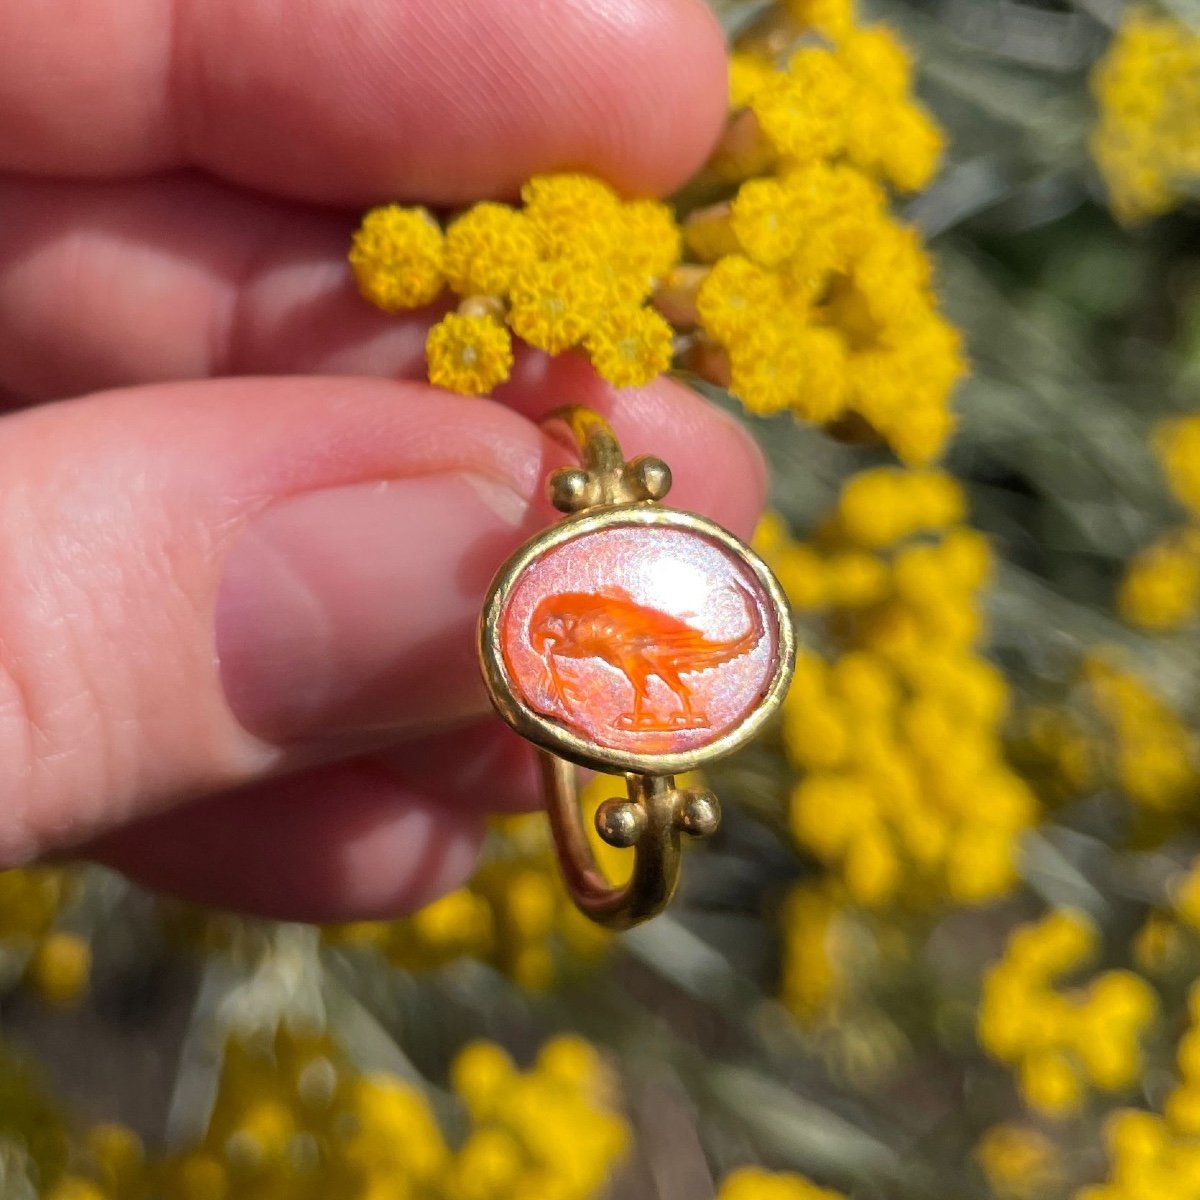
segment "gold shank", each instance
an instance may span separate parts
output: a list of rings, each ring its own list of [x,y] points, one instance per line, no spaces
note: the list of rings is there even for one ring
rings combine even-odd
[[[698,515],[659,508],[657,503],[670,487],[670,471],[662,461],[648,456],[626,462],[615,434],[603,417],[584,406],[567,406],[548,415],[543,428],[570,447],[581,463],[552,473],[547,487],[554,505],[571,516],[518,551],[498,572],[480,621],[480,651],[485,681],[496,709],[511,726],[539,747],[545,804],[563,878],[575,904],[590,918],[613,929],[626,929],[661,912],[673,897],[679,882],[681,836],[708,837],[719,824],[719,802],[709,791],[677,787],[675,775],[725,754],[746,742],[780,705],[795,661],[793,635],[781,588],[764,564],[731,534]],[[759,707],[742,724],[699,752],[638,755],[597,747],[518,703],[497,647],[499,617],[506,594],[531,560],[576,530],[628,522],[696,529],[740,556],[754,571],[779,616],[779,664]],[[633,848],[633,872],[625,885],[611,885],[596,863],[579,805],[575,764],[624,775],[627,800],[608,800],[598,815],[598,833],[612,845]]]

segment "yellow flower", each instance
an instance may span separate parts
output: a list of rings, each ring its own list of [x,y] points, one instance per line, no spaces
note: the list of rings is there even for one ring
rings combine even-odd
[[[747,256],[753,261],[767,268],[777,268],[795,253],[805,232],[800,214],[796,212],[801,195],[798,188],[785,178],[769,177],[749,180],[741,186],[730,208],[730,229]]]
[[[769,61],[755,54],[734,51],[730,54],[728,65],[730,92],[730,108],[734,110],[745,107],[759,90],[773,79],[776,73],[774,68]]]
[[[1024,1200],[1042,1195],[1059,1182],[1062,1170],[1061,1155],[1054,1143],[1042,1133],[1034,1129],[1014,1124],[999,1124],[986,1131],[974,1154],[995,1193],[1006,1200]]]
[[[432,945],[447,946],[458,952],[474,947],[490,935],[490,915],[481,900],[465,887],[447,894],[418,911],[412,918],[413,930],[418,939]]]
[[[584,344],[594,367],[601,376],[618,388],[634,387],[644,385],[669,368],[671,362],[673,331],[665,319],[654,309],[642,307],[617,309],[601,317],[587,335]]]
[[[39,943],[30,967],[31,981],[42,997],[55,1005],[68,1005],[76,1001],[88,987],[92,963],[91,947],[85,939],[76,934],[61,931],[50,933]]]
[[[781,323],[773,327],[761,326],[756,340],[730,347],[730,391],[739,398],[748,410],[760,416],[769,416],[788,410],[800,391],[800,381],[806,366],[805,355],[795,336],[796,332]]]
[[[506,1130],[495,1128],[482,1128],[472,1132],[457,1153],[451,1178],[451,1194],[458,1200],[493,1200],[497,1197],[512,1195],[512,1189],[525,1167],[525,1156],[518,1141]]]
[[[602,1062],[595,1048],[581,1037],[564,1035],[553,1039],[544,1044],[537,1058],[536,1069],[547,1078],[564,1087],[581,1090],[591,1088],[602,1072]]]
[[[713,338],[725,344],[733,344],[743,338],[749,338],[764,322],[776,314],[784,302],[782,281],[779,276],[740,256],[730,255],[721,259],[706,276],[697,293],[697,308],[702,325]]]
[[[910,192],[926,188],[936,175],[946,142],[940,128],[929,114],[915,105],[908,105],[891,114],[882,141],[864,145],[853,124],[847,139],[852,143],[851,156],[863,166],[877,160],[883,172],[901,192]]]
[[[1096,656],[1085,663],[1085,675],[1093,701],[1105,721],[1111,726],[1113,737],[1109,753],[1118,781],[1134,804],[1153,812],[1177,812],[1190,804],[1200,780],[1196,765],[1197,749],[1195,735],[1175,712],[1136,678]]]
[[[805,419],[816,422],[831,421],[843,411],[846,395],[845,349],[837,335],[828,330],[791,325],[784,314],[764,319],[746,340],[739,340],[730,346],[730,390],[750,411],[760,415],[769,415],[789,409]]]
[[[518,337],[551,355],[585,345],[601,375],[620,386],[636,386],[668,368],[677,349],[687,368],[738,395],[750,411],[763,415],[789,411],[802,420],[828,424],[838,437],[885,440],[906,463],[929,463],[939,454],[953,426],[948,396],[965,368],[957,333],[937,314],[927,258],[916,234],[897,225],[889,213],[887,183],[910,190],[928,181],[940,147],[940,132],[911,96],[911,65],[903,45],[885,28],[858,28],[848,0],[789,0],[792,23],[783,20],[767,41],[791,35],[793,52],[783,70],[773,64],[782,54],[763,45],[731,57],[731,119],[695,194],[713,191],[711,203],[679,214],[653,199],[624,202],[605,182],[576,172],[536,176],[524,185],[520,211],[486,201],[453,222],[442,247],[426,213],[392,207],[367,216],[352,255],[363,291],[394,310],[414,301],[396,282],[395,262],[419,258],[412,246],[428,241],[433,271],[462,296],[493,301],[496,316]],[[486,382],[464,375],[457,351],[430,368],[462,391],[486,391]],[[644,307],[652,299],[680,336]],[[372,232],[388,246],[367,254]],[[502,355],[487,380],[501,377]],[[690,260],[680,264],[684,241]]]
[[[1151,1113],[1133,1110],[1119,1110],[1108,1119],[1105,1131],[1105,1141],[1113,1157],[1125,1159],[1144,1160],[1155,1158],[1166,1146],[1166,1131],[1160,1117]]]
[[[780,914],[780,924],[783,941],[781,1000],[800,1020],[811,1020],[821,1015],[837,997],[841,983],[837,950],[837,927],[839,907],[827,890],[802,886],[794,889],[785,901]]]
[[[1080,1108],[1088,1085],[1105,1092],[1121,1091],[1135,1083],[1141,1071],[1140,1038],[1157,1013],[1157,995],[1145,980],[1129,971],[1105,971],[1086,986],[1062,994],[1051,987],[1053,980],[1076,968],[1095,950],[1096,934],[1090,921],[1078,914],[1059,910],[1038,922],[1020,927],[1011,936],[1003,958],[987,974],[979,1017],[980,1042],[991,1055],[1016,1067],[1021,1090],[1030,1105],[1050,1117],[1064,1116]]]
[[[1028,1057],[1021,1062],[1018,1077],[1021,1090],[1030,1106],[1049,1117],[1063,1117],[1078,1111],[1082,1103],[1084,1092],[1081,1080],[1067,1057],[1060,1053],[1052,1052]]]
[[[1169,534],[1136,556],[1129,564],[1118,594],[1118,609],[1125,619],[1146,629],[1161,631],[1177,628],[1195,616],[1200,604],[1200,536],[1190,529]]]
[[[890,29],[884,26],[877,25],[865,28],[847,28],[836,38],[836,50],[839,59],[854,78],[861,84],[896,102],[904,103],[912,84],[912,59],[908,51]]]
[[[1172,491],[1193,516],[1200,517],[1200,416],[1189,416],[1165,422],[1154,431],[1154,445]]]
[[[1018,971],[1045,980],[1053,979],[1079,966],[1095,953],[1098,941],[1095,926],[1084,914],[1060,908],[1038,922],[1021,926],[1011,935],[1005,957]]]
[[[502,323],[489,315],[450,313],[431,329],[427,339],[426,348],[430,383],[465,395],[485,395],[508,378],[514,361],[510,335]]]
[[[594,177],[568,173],[536,176],[526,183],[521,192],[525,215],[533,227],[543,254],[548,257],[588,255],[601,256],[617,242],[621,232],[621,207],[619,199],[610,187]]]
[[[1175,1089],[1167,1096],[1164,1106],[1164,1115],[1174,1131],[1188,1137],[1200,1137],[1200,1088],[1193,1086],[1182,1086]]]
[[[442,291],[445,281],[443,270],[444,246],[441,228],[425,209],[388,205],[368,212],[354,235],[349,260],[362,296],[388,313],[430,304]]]
[[[861,608],[876,604],[886,596],[889,580],[887,565],[876,557],[856,550],[845,550],[826,559],[826,586],[831,602],[837,606],[850,609]]]
[[[1172,16],[1160,15],[1143,4],[1127,5],[1123,21],[1107,53],[1093,72],[1092,86],[1100,108],[1100,118],[1092,139],[1092,151],[1108,186],[1111,206],[1120,219],[1132,222],[1159,215],[1179,205],[1200,173],[1200,35]]]
[[[678,263],[682,250],[682,235],[673,212],[667,205],[655,200],[635,200],[622,205],[619,216],[619,235],[617,243],[612,249],[612,261],[619,272],[629,276],[639,284],[638,299],[642,299],[655,283],[665,278]]]
[[[515,1076],[515,1069],[509,1056],[495,1043],[481,1041],[470,1044],[458,1053],[452,1068],[451,1080],[455,1090],[466,1103],[475,1121],[487,1120],[501,1103]]]
[[[753,1167],[746,1167],[734,1171],[727,1176],[718,1191],[716,1200],[845,1200],[841,1193],[819,1187],[803,1176],[786,1173],[775,1173]]]
[[[893,897],[901,878],[901,865],[892,841],[883,830],[867,828],[855,835],[846,852],[844,866],[844,877],[849,894],[857,903],[869,907],[881,906]]]
[[[600,309],[600,299],[591,287],[584,273],[575,265],[567,261],[538,262],[519,277],[512,288],[509,323],[513,331],[528,343],[553,355],[580,344],[595,325]]]
[[[446,231],[444,253],[444,269],[447,282],[460,296],[507,296],[515,278],[531,267],[538,257],[538,245],[533,226],[525,215],[505,205],[485,202],[476,205],[452,222]]]
[[[804,162],[834,156],[844,147],[846,133],[844,115],[854,102],[851,80],[830,51],[816,47],[806,47],[796,52],[789,62],[787,71],[757,91],[749,102],[767,139],[778,152],[793,161]]]
[[[979,904],[992,900],[1007,893],[1017,881],[1017,847],[1012,833],[1005,830],[992,830],[967,826],[952,842],[945,858],[946,885],[949,896],[960,903]]]

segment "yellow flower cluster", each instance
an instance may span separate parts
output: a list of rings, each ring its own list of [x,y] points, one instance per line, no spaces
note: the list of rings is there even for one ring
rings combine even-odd
[[[630,1135],[627,1124],[602,1101],[612,1087],[596,1051],[578,1037],[558,1037],[544,1046],[531,1072],[520,1074],[499,1047],[479,1042],[461,1052],[451,1077],[473,1120],[473,1130],[459,1153],[445,1200],[588,1200],[600,1193],[628,1146]]]
[[[273,1035],[233,1037],[225,1047],[217,1092],[205,1132],[195,1144],[164,1156],[148,1158],[134,1132],[117,1124],[96,1125],[80,1140],[23,1065],[0,1052],[0,1168],[5,1185],[17,1188],[17,1169],[44,1200],[241,1200],[595,1200],[627,1149],[631,1131],[609,1102],[615,1085],[595,1048],[576,1036],[561,1036],[545,1043],[531,1069],[522,1073],[498,1045],[476,1042],[462,1049],[450,1069],[454,1098],[464,1117],[453,1143],[447,1140],[424,1091],[394,1076],[358,1071],[324,1031],[280,1026]]]
[[[1179,813],[1193,804],[1200,793],[1200,747],[1195,733],[1171,707],[1138,678],[1096,655],[1086,661],[1084,675],[1094,704],[1107,725],[1110,736],[1095,749],[1106,756],[1108,768],[1133,804],[1155,813]]]
[[[923,463],[937,456],[953,426],[947,396],[965,368],[956,331],[937,313],[929,260],[915,231],[898,223],[888,212],[888,185],[906,191],[924,187],[934,172],[941,149],[941,134],[912,97],[908,54],[886,27],[856,27],[851,4],[790,7],[809,36],[782,69],[756,54],[734,54],[731,65],[733,115],[725,144],[712,169],[741,181],[731,201],[690,214],[684,226],[687,249],[710,269],[696,276],[696,314],[704,343],[722,352],[692,354],[702,373],[717,371],[750,411],[763,415],[788,410],[807,420],[826,424],[850,415],[885,439],[905,462]]]
[[[474,206],[442,229],[427,210],[388,205],[367,213],[354,237],[349,259],[362,296],[390,313],[432,304],[448,286],[461,300],[458,310],[445,316],[429,333],[425,350],[432,383],[465,394],[486,394],[509,378],[513,364],[512,334],[553,356],[575,347],[584,351],[600,375],[620,388],[644,384],[670,367],[674,333],[665,319],[645,302],[678,261],[681,236],[670,208],[654,200],[623,201],[602,181],[576,174],[536,176],[523,187],[521,209],[487,201]]]
[[[1063,910],[1014,931],[999,962],[990,969],[985,979],[978,1024],[978,1038],[989,1055],[1016,1068],[1019,1088],[1028,1105],[1047,1116],[1060,1117],[1078,1111],[1089,1085],[1103,1092],[1121,1092],[1136,1082],[1142,1070],[1140,1038],[1157,1013],[1157,995],[1141,976],[1125,970],[1109,970],[1094,977],[1087,985],[1063,992],[1054,986],[1064,977],[1079,970],[1097,952],[1095,928],[1083,915]]]
[[[1155,449],[1174,495],[1194,519],[1200,520],[1200,415],[1183,417],[1164,422],[1156,430],[1154,436]]]
[[[734,1171],[726,1177],[715,1200],[845,1200],[841,1193],[819,1187],[801,1176],[787,1173],[775,1173],[752,1167],[747,1167]]]
[[[470,1121],[460,1143],[448,1143],[424,1092],[393,1076],[357,1071],[323,1033],[279,1030],[273,1040],[232,1040],[226,1048],[219,1089],[203,1141],[146,1169],[148,1191],[185,1200],[585,1200],[598,1196],[628,1143],[628,1127],[602,1100],[609,1083],[598,1054],[578,1037],[560,1037],[546,1044],[530,1072],[519,1072],[502,1049],[492,1043],[475,1043],[462,1050],[452,1067],[452,1083]]]
[[[1126,1109],[1115,1112],[1105,1125],[1104,1141],[1110,1161],[1110,1177],[1105,1183],[1083,1188],[1076,1192],[1073,1200],[1139,1200],[1152,1197],[1168,1197],[1172,1200],[1196,1200],[1200,1195],[1200,1141],[1190,1136],[1179,1136],[1162,1117],[1146,1111]]]
[[[602,377],[619,387],[641,385],[670,367],[676,352],[696,374],[727,386],[756,414],[791,411],[809,421],[851,423],[847,434],[881,437],[908,463],[925,463],[938,456],[952,428],[949,393],[966,368],[958,334],[937,312],[930,261],[917,234],[889,213],[889,190],[912,191],[927,185],[937,166],[943,138],[930,116],[913,100],[910,57],[888,28],[858,26],[850,2],[819,4],[790,3],[792,52],[785,65],[755,52],[732,54],[731,109],[727,131],[697,190],[723,201],[683,214],[687,261],[681,264],[681,229],[671,208],[651,200],[622,201],[601,181],[576,174],[537,176],[522,189],[522,208],[480,202],[443,229],[426,210],[389,205],[368,212],[354,238],[349,260],[364,297],[389,312],[429,305],[449,287],[462,302],[429,333],[425,352],[431,382],[466,394],[486,394],[509,377],[513,364],[512,335],[552,355],[581,349]]]
[[[430,904],[411,917],[385,922],[364,922],[330,927],[325,934],[331,942],[375,947],[393,964],[407,970],[432,969],[466,957],[488,962],[521,986],[535,991],[551,987],[570,966],[595,962],[611,944],[611,934],[579,913],[563,885],[544,817],[539,814],[498,820],[486,859],[468,885]],[[594,832],[591,819],[601,802],[620,791],[620,781],[596,775],[581,792],[580,803],[599,865],[618,881],[629,869],[628,852],[607,847]]]
[[[1022,1125],[1005,1123],[991,1127],[981,1139],[975,1150],[975,1157],[984,1173],[993,1192],[1001,1200],[1033,1200],[1046,1195],[1062,1181],[1062,1156],[1053,1142],[1038,1130]]]
[[[1172,631],[1193,620],[1200,611],[1200,416],[1190,416],[1164,422],[1155,432],[1154,445],[1173,493],[1188,512],[1192,523],[1169,531],[1131,561],[1118,594],[1118,608],[1125,619],[1150,631]]]
[[[1092,82],[1101,115],[1092,139],[1092,151],[1108,187],[1112,209],[1119,219],[1130,222],[1151,218],[1177,207],[1200,178],[1200,34],[1176,18],[1136,4],[1129,6],[1121,26],[1108,51],[1095,70]]]
[[[1076,1192],[1075,1200],[1140,1200],[1144,1197],[1169,1197],[1173,1200],[1200,1200],[1200,985],[1193,985],[1188,1001],[1190,1024],[1177,1046],[1177,1064],[1180,1081],[1166,1097],[1162,1115],[1140,1110],[1121,1110],[1111,1115],[1104,1133],[1110,1161],[1109,1179],[1103,1184]]]
[[[1000,730],[1008,699],[1004,678],[975,648],[983,628],[978,596],[991,567],[989,550],[982,536],[962,525],[963,498],[953,480],[938,472],[881,468],[860,473],[845,484],[834,516],[810,543],[793,543],[777,521],[766,522],[757,540],[799,613],[819,621],[833,658],[802,650],[783,714],[783,736],[790,759],[802,774],[791,799],[791,827],[797,842],[834,871],[852,901],[872,908],[899,901],[922,905],[946,899],[973,904],[1002,895],[1014,881],[1018,837],[1038,817],[1032,792],[1004,761]]]
[[[0,1180],[5,1196],[35,1194],[46,1200],[143,1200],[143,1148],[136,1134],[119,1124],[98,1124],[80,1138],[27,1064],[0,1044]],[[29,1192],[21,1190],[22,1179],[29,1185]]]
[[[840,904],[829,888],[818,884],[801,884],[789,894],[781,909],[779,921],[782,939],[780,997],[787,1008],[802,1021],[812,1021],[826,1014],[839,993],[842,982],[838,966],[838,939]]]
[[[0,950],[12,956],[23,965],[25,977],[45,1000],[56,1005],[70,1005],[86,992],[91,972],[91,949],[87,940],[75,933],[55,927],[61,912],[74,893],[77,875],[68,869],[33,867],[0,872]]]

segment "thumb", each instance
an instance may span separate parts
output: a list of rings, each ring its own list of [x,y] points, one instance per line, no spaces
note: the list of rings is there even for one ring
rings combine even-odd
[[[86,841],[115,826],[312,763],[466,721],[488,710],[474,655],[473,631],[484,591],[496,566],[552,514],[539,498],[546,468],[562,454],[531,421],[496,403],[451,396],[423,385],[363,379],[253,379],[173,384],[111,393],[9,415],[0,420],[0,782],[6,802],[0,822],[0,867]],[[675,499],[743,530],[761,501],[760,462],[747,436],[724,415],[678,385],[664,383],[599,399],[631,453],[652,449],[678,464]]]
[[[250,380],[173,385],[112,393],[8,416],[0,424],[0,781],[6,801],[0,828],[0,863],[14,863],[186,798],[237,786],[314,757],[313,738],[385,728],[402,736],[483,712],[485,705],[471,654],[471,630],[490,571],[520,540],[541,473],[545,445],[535,426],[493,403],[446,397],[420,385],[361,380]]]

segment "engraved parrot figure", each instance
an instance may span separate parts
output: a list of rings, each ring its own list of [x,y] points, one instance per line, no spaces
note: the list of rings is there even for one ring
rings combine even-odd
[[[633,690],[633,711],[618,718],[619,728],[650,730],[708,727],[708,716],[693,709],[691,691],[682,676],[708,671],[753,651],[765,634],[760,610],[748,588],[735,582],[746,612],[746,632],[728,640],[714,640],[677,617],[637,603],[625,590],[614,586],[603,587],[598,594],[563,593],[546,597],[538,603],[529,621],[529,643],[544,659],[552,690],[565,708],[579,702],[578,694],[563,680],[558,660],[600,658],[625,676]],[[652,711],[649,686],[652,676],[660,679],[679,701],[680,710],[670,715]]]

